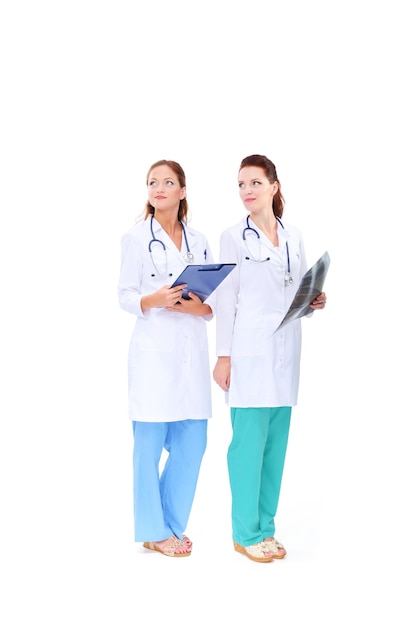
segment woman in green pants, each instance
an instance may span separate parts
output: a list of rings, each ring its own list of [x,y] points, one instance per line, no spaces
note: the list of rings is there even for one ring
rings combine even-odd
[[[301,319],[294,319],[277,330],[294,297],[307,266],[302,235],[299,229],[281,221],[284,203],[275,166],[265,155],[251,155],[242,160],[238,177],[239,193],[247,213],[241,221],[223,232],[220,239],[220,261],[237,263],[236,268],[217,290],[217,327],[216,348],[217,360],[213,373],[214,380],[226,393],[226,400],[230,408],[233,435],[228,451],[228,467],[232,498],[232,530],[235,549],[254,561],[266,562],[285,557],[287,551],[275,537],[275,522],[288,439],[292,407],[296,405],[299,383],[301,347]],[[321,292],[311,305],[311,311],[324,308],[327,296]]]

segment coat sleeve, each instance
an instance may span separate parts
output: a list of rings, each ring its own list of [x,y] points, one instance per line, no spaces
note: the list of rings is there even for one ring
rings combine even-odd
[[[131,233],[127,233],[122,237],[121,244],[121,266],[118,287],[118,292],[119,302],[122,309],[137,316],[144,317],[141,305],[141,295],[140,290],[142,267],[143,266],[139,242],[135,239]]]
[[[240,273],[240,259],[239,250],[232,234],[228,231],[224,231],[221,236],[220,241],[220,262],[229,263],[236,263],[236,266],[229,275],[220,285],[217,290],[216,325],[216,356],[230,356],[231,352],[232,340],[239,293]]]
[[[300,231],[300,245],[299,243],[300,251],[300,273],[298,278],[298,282],[300,283],[304,275],[308,270],[304,241],[304,240],[302,235]],[[311,309],[304,317],[311,318],[314,312],[314,309]]]

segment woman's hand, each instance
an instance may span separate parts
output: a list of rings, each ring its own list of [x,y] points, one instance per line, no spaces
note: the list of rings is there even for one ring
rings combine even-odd
[[[322,309],[325,307],[327,299],[326,296],[327,295],[323,292],[322,291],[310,305],[313,309],[317,310],[318,309]]]
[[[186,284],[182,284],[172,288],[168,284],[151,294],[142,297],[141,301],[142,311],[145,311],[149,309],[158,307],[172,310],[172,307],[181,299],[183,290],[186,286]]]
[[[188,293],[189,299],[182,298],[182,290],[181,288],[179,298],[177,298],[174,304],[164,307],[168,310],[177,312],[187,314],[198,316],[210,315],[213,311],[209,305],[203,303],[197,295],[190,291]]]
[[[213,377],[215,382],[221,387],[223,391],[228,391],[230,384],[231,362],[230,356],[220,356],[217,360],[215,367],[213,371]]]

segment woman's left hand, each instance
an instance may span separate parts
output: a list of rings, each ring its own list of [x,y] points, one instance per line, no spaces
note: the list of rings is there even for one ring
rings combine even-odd
[[[325,307],[327,299],[326,296],[325,292],[321,292],[317,297],[310,305],[313,309],[322,309]]]
[[[179,301],[172,306],[164,307],[168,310],[177,312],[187,314],[198,316],[210,315],[212,312],[211,307],[208,305],[203,303],[198,296],[193,293],[189,290],[188,295],[190,299],[186,299],[181,297]]]

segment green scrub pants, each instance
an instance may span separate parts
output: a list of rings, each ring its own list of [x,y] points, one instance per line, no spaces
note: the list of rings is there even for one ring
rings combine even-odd
[[[275,535],[275,516],[277,511],[290,425],[292,407],[277,407],[275,408],[231,408],[231,419],[233,434],[227,456],[229,476],[232,498],[232,525],[233,541],[243,546],[250,546]]]

